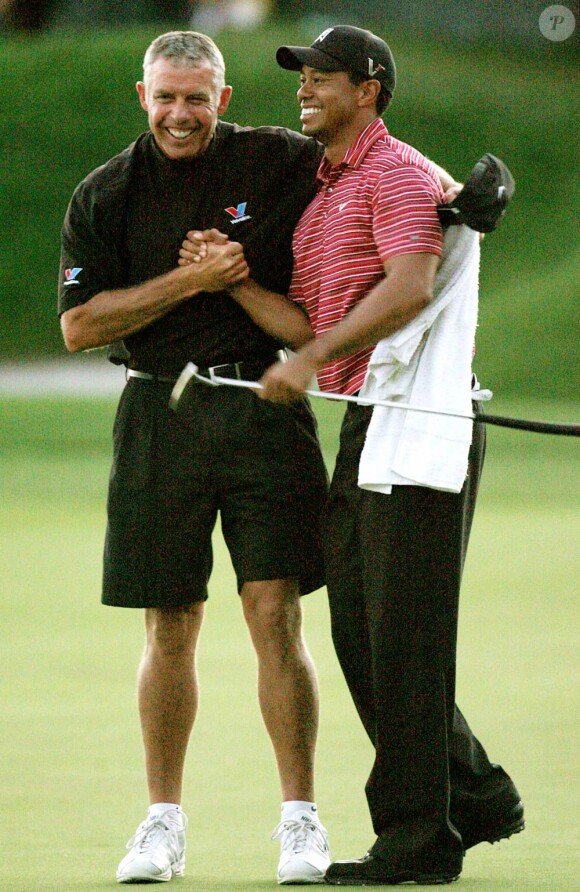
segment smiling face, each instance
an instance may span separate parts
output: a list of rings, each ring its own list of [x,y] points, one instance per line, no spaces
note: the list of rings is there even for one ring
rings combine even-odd
[[[304,65],[300,77],[300,87],[297,94],[301,107],[301,116],[302,128],[305,135],[314,136],[324,143],[352,126],[352,119],[358,109],[357,98],[357,88],[351,82],[347,72],[323,72]]]
[[[358,85],[353,84],[347,72],[326,72],[303,65],[300,77],[300,87],[297,93],[301,108],[300,118],[304,134],[317,139],[326,146],[328,157],[337,156],[352,144],[359,134],[376,115],[375,96],[380,86],[378,82],[370,80]]]
[[[212,139],[219,115],[223,114],[227,108],[232,92],[231,87],[218,88],[216,75],[209,62],[203,61],[194,67],[182,65],[176,66],[170,60],[159,58],[148,67],[145,83],[139,81],[137,88],[141,104],[148,115],[149,125],[159,148],[171,160],[188,160],[204,153]]]

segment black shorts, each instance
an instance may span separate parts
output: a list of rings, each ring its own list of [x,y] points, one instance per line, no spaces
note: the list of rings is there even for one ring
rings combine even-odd
[[[236,574],[239,591],[246,581],[295,578],[302,595],[323,586],[320,517],[327,496],[328,478],[319,445],[315,418],[306,400],[291,408],[269,404],[247,389],[223,387],[196,387],[186,414],[178,416],[167,406],[172,384],[130,379],[121,397],[114,426],[114,457],[109,484],[108,519],[104,559],[103,604],[134,607],[182,606],[205,599],[212,566],[212,534],[219,511],[224,536]]]

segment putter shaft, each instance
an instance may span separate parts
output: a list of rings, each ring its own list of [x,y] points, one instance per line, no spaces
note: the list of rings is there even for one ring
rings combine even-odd
[[[309,396],[330,400],[356,403],[360,405],[379,406],[438,415],[443,415],[472,421],[476,420],[489,424],[533,432],[580,437],[580,425],[555,422],[535,421],[480,414],[462,414],[443,409],[413,405],[396,401],[364,399],[360,397],[309,389],[304,392]],[[182,371],[172,391],[168,405],[177,412],[180,398],[190,382],[194,379],[207,386],[229,386],[259,390],[263,388],[259,382],[236,379],[223,378],[210,373],[210,378],[199,374],[199,367],[190,361]],[[482,391],[482,397],[486,392]]]
[[[394,401],[369,399],[338,393],[307,389],[304,394],[312,397],[330,400],[356,403],[357,405],[376,406],[414,411],[421,413],[449,416],[473,421],[475,417],[472,413],[468,415],[447,410],[420,406]],[[260,391],[264,387],[258,382],[248,381],[241,379],[228,379],[213,375],[210,379],[203,379],[206,383],[239,387],[244,387]],[[196,374],[198,380],[204,377]]]

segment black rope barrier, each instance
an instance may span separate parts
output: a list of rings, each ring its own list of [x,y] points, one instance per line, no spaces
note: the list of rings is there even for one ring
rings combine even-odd
[[[520,419],[480,413],[476,413],[474,417],[477,422],[538,433],[568,436],[580,436],[580,424],[561,423]]]

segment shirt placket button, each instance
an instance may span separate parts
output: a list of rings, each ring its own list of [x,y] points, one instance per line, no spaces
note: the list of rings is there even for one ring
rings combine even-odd
[[[325,191],[325,195],[329,195],[328,194],[333,192],[333,187],[329,185],[328,184]],[[328,218],[329,214],[327,210],[324,210],[323,214],[323,218],[326,219]],[[325,208],[326,206],[326,197],[325,199]]]

